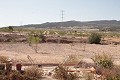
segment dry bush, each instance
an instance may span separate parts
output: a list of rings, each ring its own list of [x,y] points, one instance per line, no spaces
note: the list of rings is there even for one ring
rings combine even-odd
[[[96,55],[94,56],[96,57],[92,58],[92,59],[96,65],[96,66],[106,68],[112,68],[113,66],[113,64],[112,57],[109,56],[104,54],[102,55],[98,55],[100,54]]]
[[[78,64],[79,62],[82,58],[81,54],[80,56],[78,55],[69,55],[63,62],[64,65],[71,64]]]
[[[59,66],[55,68],[53,77],[56,79],[61,80],[77,80],[78,78],[78,77],[75,73],[71,73],[67,71],[69,70],[68,67],[65,67],[61,65],[59,65]]]
[[[0,56],[0,62],[2,63],[4,63],[8,62],[8,57],[2,56]]]
[[[9,80],[24,80],[24,79],[23,75],[19,72],[17,71],[13,71],[15,72],[11,72],[9,76]]]
[[[68,67],[66,67],[59,65],[61,66],[56,67],[54,72],[54,76],[53,74],[54,78],[62,80],[63,78],[63,80],[67,79],[68,71]]]
[[[4,74],[0,75],[0,80],[25,80],[24,77],[20,72],[16,71],[11,71],[10,73],[6,75]]]
[[[78,75],[75,73],[69,73],[67,79],[68,80],[78,80]]]
[[[0,80],[40,80],[37,78],[28,76],[24,74],[23,75],[18,71],[11,71],[9,74],[5,75],[0,75]]]
[[[0,64],[0,70],[5,70],[5,64]]]
[[[9,78],[8,77],[4,75],[0,75],[0,80],[9,80]]]
[[[92,73],[84,73],[84,76],[85,80],[93,80],[94,77]]]
[[[27,68],[25,71],[25,76],[27,76],[33,78],[38,78],[38,79],[42,77],[43,75],[43,70],[41,69],[36,68],[38,67],[29,67],[31,68]]]
[[[120,67],[116,66],[115,66],[111,68],[103,68],[103,66],[100,70],[99,69],[100,73],[102,79],[100,80],[120,80]],[[97,72],[96,71],[96,73],[97,73]]]
[[[12,71],[12,64],[10,63],[6,63],[6,71],[8,71],[8,72]]]
[[[102,69],[102,73],[103,79],[108,80],[120,80],[120,67],[115,67],[111,69],[104,69],[106,68]]]
[[[120,67],[118,66],[113,65],[113,63],[112,58],[104,54],[105,55],[96,55],[93,59],[93,60],[96,64],[96,65],[99,70],[96,69],[96,74],[100,72],[100,75],[102,75],[102,80],[120,80]],[[97,71],[98,71],[98,72],[97,73]]]

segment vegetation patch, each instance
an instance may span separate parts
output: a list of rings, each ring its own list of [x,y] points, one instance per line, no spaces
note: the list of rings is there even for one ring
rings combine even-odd
[[[70,68],[60,65],[59,66],[55,68],[53,77],[56,79],[61,80],[77,80],[78,78],[77,74],[69,72],[68,73],[69,69]]]
[[[97,33],[92,33],[89,37],[88,39],[90,44],[100,44],[101,39],[101,35]]]

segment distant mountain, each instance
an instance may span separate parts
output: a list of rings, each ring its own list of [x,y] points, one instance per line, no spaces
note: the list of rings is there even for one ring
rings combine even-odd
[[[103,20],[99,21],[92,21],[86,22],[90,24],[103,25],[109,25],[113,26],[117,25],[115,26],[120,25],[120,21],[114,20]]]
[[[106,20],[92,21],[88,21],[84,22],[76,21],[72,20],[74,21],[59,22],[48,22],[41,24],[32,24],[20,26],[17,27],[27,28],[31,27],[36,28],[54,28],[69,27],[77,27],[81,28],[82,27],[87,27],[85,26],[90,27],[97,28],[101,29],[104,28],[108,28],[115,29],[113,28],[118,29],[120,29],[120,21],[114,20]]]

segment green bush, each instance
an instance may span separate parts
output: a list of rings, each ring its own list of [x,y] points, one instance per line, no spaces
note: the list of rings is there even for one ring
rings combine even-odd
[[[11,26],[8,27],[8,28],[11,33],[13,31],[13,27]]]
[[[88,40],[90,44],[100,44],[101,39],[101,35],[97,33],[93,33],[89,36]]]
[[[38,35],[34,33],[35,34],[28,34],[28,41],[31,45],[31,43],[35,44],[40,42],[40,39]]]

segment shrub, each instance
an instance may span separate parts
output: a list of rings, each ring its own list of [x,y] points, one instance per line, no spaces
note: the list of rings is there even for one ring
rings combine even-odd
[[[43,73],[43,70],[41,69],[36,68],[38,67],[29,67],[31,68],[27,68],[25,71],[25,75],[32,78],[38,78],[38,79],[42,77]]]
[[[0,64],[0,70],[4,70],[5,68],[5,64]]]
[[[55,74],[54,73],[54,78],[58,79],[62,80],[60,79],[66,80],[67,78],[68,72],[68,68],[66,67],[64,67],[60,65],[61,66],[56,67],[54,72]]]
[[[93,80],[94,77],[92,73],[86,73],[84,74],[85,80]]]
[[[38,46],[37,45],[41,40],[40,36],[36,33],[32,31],[32,32],[28,34],[28,40],[29,46],[32,46],[32,44],[35,44],[34,48],[35,47],[34,49],[37,54],[38,52]]]
[[[6,63],[6,70],[8,74],[10,71],[12,71],[12,64],[10,63]]]
[[[11,74],[9,76],[9,80],[24,80],[23,74],[22,76],[21,73],[17,71],[13,71],[15,72],[11,72]]]
[[[11,33],[13,31],[13,27],[11,26],[8,27],[8,28]]]
[[[4,63],[8,62],[8,57],[2,56],[0,56],[0,62],[2,63]]]
[[[18,71],[11,71],[9,74],[5,75],[0,75],[0,80],[40,80],[38,78],[29,76],[25,74],[22,74]]]
[[[90,44],[100,44],[101,39],[101,35],[97,33],[93,33],[89,36],[88,40]]]
[[[46,37],[42,34],[38,36],[40,37],[39,38],[40,42],[46,42]]]
[[[59,65],[59,66],[55,68],[53,77],[56,79],[63,80],[77,80],[77,75],[73,73],[68,72],[68,67],[65,67],[61,65]]]
[[[78,75],[75,73],[69,73],[67,79],[68,80],[78,80],[78,77],[77,79]]]
[[[102,55],[96,55],[94,56],[96,57],[92,58],[95,63],[96,63],[98,69],[99,67],[100,70],[100,74],[102,75],[102,80],[120,80],[120,67],[118,66],[113,65],[113,63],[112,58],[104,54]],[[95,70],[97,71],[97,69]],[[101,68],[102,69],[100,69],[100,68]],[[98,72],[96,72],[96,73],[97,73]]]
[[[40,37],[37,35],[39,34],[31,33],[29,34],[28,35],[28,41],[31,45],[31,43],[35,44],[40,42]]]
[[[119,67],[115,67],[111,69],[102,69],[102,74],[105,80],[120,80],[120,68]]]
[[[95,55],[95,57],[91,59],[95,62],[96,65],[104,68],[112,68],[113,67],[113,63],[112,58],[104,54],[102,55]]]
[[[9,78],[8,77],[4,75],[0,75],[0,80],[9,80]]]
[[[80,56],[76,55],[70,55],[66,58],[65,59],[62,64],[65,65],[77,64],[81,59],[82,58],[81,54]]]

